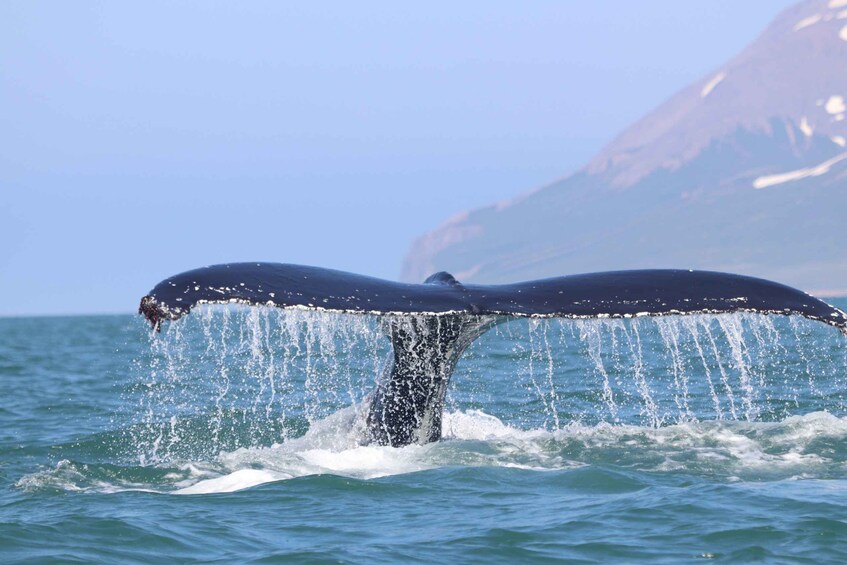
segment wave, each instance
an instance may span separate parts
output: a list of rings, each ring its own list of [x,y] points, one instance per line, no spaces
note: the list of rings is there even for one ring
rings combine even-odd
[[[841,477],[847,458],[847,418],[820,411],[775,422],[716,421],[683,423],[655,428],[650,426],[572,423],[558,430],[535,429],[521,430],[479,410],[447,412],[444,421],[444,442],[398,448],[358,444],[355,427],[359,408],[351,407],[313,424],[303,436],[267,447],[239,448],[204,460],[178,461],[153,465],[122,465],[64,460],[52,467],[19,478],[16,485],[24,490],[108,493],[134,491],[187,495],[232,492],[274,482],[319,475],[331,475],[366,481],[385,477],[452,467],[514,468],[537,472],[562,471],[590,466],[605,469],[622,469],[646,473],[670,473],[689,474],[724,482],[780,480]]]

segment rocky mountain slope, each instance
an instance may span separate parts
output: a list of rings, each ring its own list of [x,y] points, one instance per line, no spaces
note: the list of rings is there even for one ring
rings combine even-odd
[[[607,269],[680,267],[730,271],[775,279],[813,292],[827,294],[847,292],[847,113],[847,0],[807,0],[783,12],[754,43],[714,73],[684,89],[624,131],[579,172],[518,199],[461,214],[415,241],[404,263],[402,279],[417,282],[436,270],[449,270],[460,280],[492,283]]]

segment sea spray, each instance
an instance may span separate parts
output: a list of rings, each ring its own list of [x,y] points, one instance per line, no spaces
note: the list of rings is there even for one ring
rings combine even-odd
[[[138,401],[143,418],[140,426],[134,428],[140,454],[149,461],[191,458],[249,446],[269,445],[303,433],[310,424],[362,399],[372,389],[379,366],[389,350],[389,344],[382,335],[377,319],[364,316],[339,315],[299,310],[286,311],[268,308],[224,307],[202,307],[195,316],[170,324],[161,334],[152,336],[146,374]]]
[[[773,421],[818,410],[843,413],[846,358],[838,331],[798,318],[744,314],[586,320],[556,319],[509,319],[478,339],[460,360],[448,390],[447,409],[453,413],[479,408],[518,428],[556,430],[573,423],[647,426],[652,428],[708,420]],[[195,315],[167,325],[161,335],[151,335],[151,348],[137,389],[138,423],[132,431],[139,458],[147,463],[205,457],[241,448],[271,446],[303,435],[311,427],[349,405],[360,413],[383,370],[390,351],[384,317],[240,306],[205,306]],[[513,365],[511,383],[487,383],[486,361],[490,356]]]

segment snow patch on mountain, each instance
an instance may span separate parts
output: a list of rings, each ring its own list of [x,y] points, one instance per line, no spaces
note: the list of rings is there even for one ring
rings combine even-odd
[[[829,114],[834,115],[844,113],[847,109],[844,102],[843,96],[833,95],[827,101],[825,105],[825,109]]]
[[[810,26],[818,22],[822,19],[822,14],[815,14],[813,15],[802,19],[796,23],[793,29],[794,31],[798,31],[802,29]]]
[[[778,174],[763,176],[756,178],[753,182],[754,189],[761,189],[789,182],[822,175],[828,173],[833,165],[847,158],[847,153],[842,153],[814,167],[805,168]]]
[[[803,116],[799,125],[800,129],[806,137],[811,137],[813,133],[814,129],[810,125],[808,121],[806,116]]]
[[[710,94],[718,84],[722,82],[726,77],[726,72],[721,72],[716,75],[702,88],[701,93],[701,98],[704,98]]]

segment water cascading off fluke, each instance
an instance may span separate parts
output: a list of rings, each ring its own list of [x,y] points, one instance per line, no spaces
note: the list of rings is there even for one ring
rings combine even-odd
[[[140,310],[157,330],[165,320],[177,320],[201,304],[233,303],[342,314],[367,314],[385,318],[384,329],[391,339],[392,353],[370,401],[367,417],[368,439],[377,443],[395,446],[435,441],[441,437],[441,414],[449,379],[462,352],[485,331],[510,318],[608,319],[740,312],[797,315],[834,326],[847,334],[847,314],[802,292],[774,282],[737,275],[699,271],[670,270],[626,271],[577,275],[506,285],[462,285],[446,272],[433,275],[423,284],[403,284],[321,268],[269,263],[238,263],[201,268],[166,279],[141,300]],[[665,346],[674,355],[674,385],[683,391],[678,409],[687,413],[687,383],[679,355],[677,327],[658,326]],[[733,398],[729,410],[753,416],[750,375],[743,372],[740,405]],[[721,328],[729,338],[730,354],[735,364],[744,364],[744,351],[731,326]],[[645,381],[637,385],[656,423],[661,423]],[[641,346],[636,324],[634,335],[625,335],[632,352]],[[613,407],[614,397],[604,384],[604,393]],[[698,349],[709,344],[697,338]],[[599,352],[589,348],[592,359]]]

